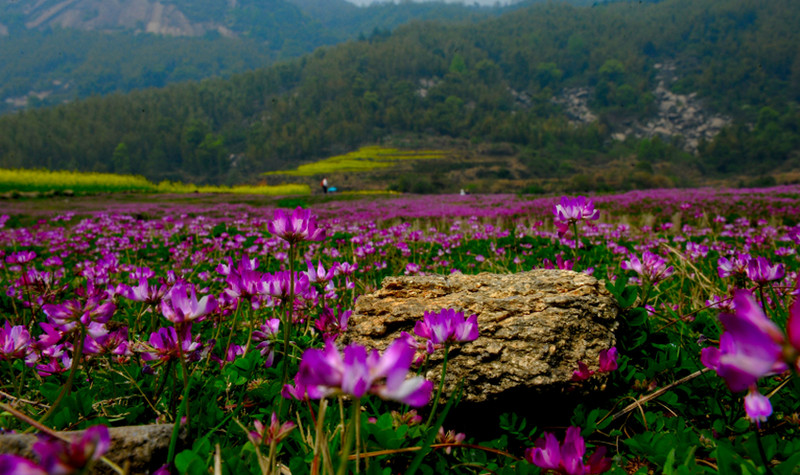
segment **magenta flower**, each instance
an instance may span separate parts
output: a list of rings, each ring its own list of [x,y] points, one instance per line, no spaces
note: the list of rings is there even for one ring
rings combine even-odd
[[[747,277],[757,284],[762,285],[769,282],[783,279],[785,272],[783,264],[779,264],[771,265],[765,257],[759,256],[748,262],[746,271]]]
[[[570,225],[581,220],[595,220],[599,219],[599,210],[594,209],[594,203],[592,200],[582,196],[572,197],[561,197],[560,203],[554,205],[553,212],[555,216],[554,222],[560,234],[564,234],[568,230]]]
[[[84,352],[91,354],[109,354],[122,357],[132,355],[129,345],[128,338],[128,327],[123,327],[118,330],[95,338],[88,334],[84,346]]]
[[[274,219],[268,223],[268,229],[270,233],[292,244],[303,241],[321,241],[325,239],[325,233],[324,229],[318,228],[315,217],[312,216],[310,211],[297,207],[290,216],[283,209],[276,209],[274,215]]]
[[[341,307],[337,306],[336,312],[325,305],[318,318],[315,322],[315,327],[322,333],[325,340],[331,339],[335,339],[341,334],[347,331],[348,320],[353,311],[350,310],[342,311]]]
[[[162,314],[170,321],[177,324],[199,320],[206,315],[213,312],[217,309],[217,302],[213,295],[204,296],[198,301],[196,295],[195,289],[193,285],[185,283],[177,283],[169,292],[166,297],[161,303]]]
[[[250,300],[252,308],[256,309],[260,307],[258,296],[260,289],[262,274],[257,271],[258,263],[257,259],[250,259],[243,257],[240,263],[235,269],[229,268],[224,268],[225,275],[227,275],[226,281],[229,287],[223,292],[234,299],[241,299]],[[224,267],[221,264],[218,270]]]
[[[271,348],[272,340],[275,339],[279,329],[280,324],[280,320],[276,318],[268,319],[259,329],[254,331],[252,337],[254,343],[257,343],[255,348],[260,351],[261,355],[266,357],[265,366],[270,367],[274,360],[274,352]]]
[[[328,393],[326,388],[314,385],[312,386],[306,386],[303,382],[299,372],[295,377],[293,386],[289,384],[284,385],[281,392],[282,397],[288,399],[305,400],[306,398],[311,399],[320,399],[326,397]]]
[[[430,354],[436,349],[457,341],[462,342],[472,341],[478,338],[479,332],[477,321],[477,315],[473,315],[466,319],[463,312],[457,312],[453,309],[444,309],[437,313],[431,312],[424,312],[423,321],[415,323],[414,333],[418,336],[427,339],[427,349]]]
[[[326,284],[334,278],[335,274],[335,266],[326,271],[320,260],[315,268],[314,264],[308,259],[307,264],[308,270],[306,274],[310,283],[321,284]]]
[[[578,258],[574,260],[564,260],[564,253],[560,253],[556,255],[555,264],[547,258],[543,259],[543,269],[551,269],[572,270]]]
[[[199,335],[192,339],[191,332],[191,324],[182,327],[179,341],[177,332],[174,327],[164,327],[155,332],[151,333],[149,340],[149,346],[142,354],[142,359],[146,361],[157,360],[166,361],[179,358],[179,351],[182,351],[185,361],[197,361],[202,358],[202,351],[203,347],[199,340]]]
[[[271,445],[273,442],[278,443],[289,435],[289,433],[297,426],[292,422],[286,422],[282,424],[279,423],[276,413],[272,412],[271,418],[269,426],[265,426],[260,420],[254,420],[254,426],[256,430],[249,432],[248,438],[256,446],[263,445]]]
[[[601,350],[599,354],[599,372],[609,372],[614,371],[618,369],[618,365],[617,361],[618,351],[616,347],[612,347],[606,350]]]
[[[351,264],[347,262],[336,263],[335,270],[335,275],[340,275],[345,274],[343,275],[349,276],[353,274],[358,268],[358,263]]]
[[[63,351],[63,346],[64,345],[59,345],[62,349],[62,350],[58,352],[56,356],[50,356],[46,363],[38,364],[36,367],[36,371],[40,376],[45,377],[63,373],[69,370],[72,365],[72,359],[66,351]]]
[[[735,314],[721,313],[719,318],[725,329],[720,338],[720,348],[703,348],[700,359],[704,365],[715,370],[725,381],[731,391],[742,391],[755,384],[761,377],[786,370],[787,366],[783,359],[784,336],[778,327],[766,317],[749,292],[740,290],[735,293],[734,302]],[[788,326],[791,333],[790,344],[800,343],[795,341],[800,320],[800,308],[796,303],[791,310]]]
[[[599,368],[597,373],[604,373],[614,371],[618,368],[617,358],[618,356],[618,351],[615,346],[599,352]],[[574,370],[571,380],[574,381],[581,381],[589,379],[595,372],[589,369],[585,363],[578,361],[578,370]]]
[[[91,473],[93,464],[107,452],[110,446],[110,438],[107,426],[99,425],[88,428],[78,437],[69,444],[57,439],[43,438],[33,444],[32,450],[39,457],[39,464],[37,465],[23,458],[14,456],[0,456],[0,474],[34,475],[44,473],[51,475],[66,475],[78,473]]]
[[[761,422],[765,422],[772,413],[772,406],[768,398],[760,393],[755,386],[751,386],[747,395],[744,399],[744,405],[747,417],[751,422],[755,422],[759,427]]]
[[[586,450],[585,442],[580,434],[580,428],[572,426],[567,429],[564,441],[561,445],[553,433],[545,432],[543,439],[538,439],[535,443],[535,448],[526,449],[525,456],[526,460],[545,470],[551,470],[563,475],[579,475],[604,473],[611,468],[611,460],[604,457],[606,451],[605,447],[598,448],[589,458],[584,465],[584,457]]]
[[[589,379],[594,373],[594,371],[590,370],[586,364],[581,361],[578,361],[578,370],[574,370],[571,380],[575,382],[579,381],[583,381]]]
[[[417,407],[425,404],[431,399],[432,383],[418,376],[407,379],[415,349],[402,340],[395,340],[381,356],[377,350],[368,351],[360,345],[352,344],[348,346],[340,354],[331,341],[326,342],[324,349],[308,349],[303,355],[296,380],[298,384],[307,387],[314,387],[323,396],[338,393],[348,394],[355,397],[361,397],[368,393],[375,394],[384,399],[396,400]]]
[[[259,292],[283,300],[289,299],[292,288],[290,271],[278,271],[273,274],[265,273],[260,284]],[[310,288],[309,278],[307,274],[303,272],[294,272],[294,285],[293,292],[294,296],[298,297],[308,293]]]
[[[737,253],[729,259],[725,257],[720,257],[718,260],[718,274],[720,278],[725,278],[731,276],[737,276],[746,274],[749,262],[751,259],[748,254],[741,253]]]
[[[31,461],[20,456],[7,454],[0,454],[0,474],[5,475],[47,475],[47,472],[43,468]]]
[[[421,268],[419,264],[409,262],[406,266],[404,272],[405,275],[414,275],[419,273]]]
[[[441,425],[436,436],[435,442],[439,444],[461,444],[465,440],[466,436],[464,433],[457,433],[453,430],[445,431]],[[445,448],[445,452],[449,455],[452,451],[452,445]]]
[[[10,264],[24,264],[31,261],[36,258],[37,254],[33,251],[21,251],[12,253],[6,258],[6,262]]]
[[[150,305],[157,305],[163,298],[167,292],[167,288],[165,284],[155,285],[150,285],[146,278],[140,277],[136,286],[132,287],[125,284],[118,284],[116,292],[120,295],[130,300],[146,303]]]
[[[88,326],[93,322],[103,324],[107,322],[111,317],[116,309],[114,303],[107,299],[109,295],[105,292],[94,293],[88,297],[85,303],[75,300],[66,301],[59,304],[44,304],[42,307],[43,312],[47,315],[51,322],[57,326],[62,331],[66,333],[71,331],[81,324]]]
[[[624,270],[631,270],[635,272],[648,282],[655,285],[669,277],[673,274],[674,270],[673,266],[667,266],[667,261],[662,257],[649,251],[645,251],[642,255],[641,261],[636,255],[631,254],[628,260],[622,262],[620,267]]]
[[[31,338],[30,334],[25,326],[19,325],[12,327],[7,319],[4,326],[0,331],[0,359],[4,360],[23,359],[30,365],[38,358],[31,345]]]

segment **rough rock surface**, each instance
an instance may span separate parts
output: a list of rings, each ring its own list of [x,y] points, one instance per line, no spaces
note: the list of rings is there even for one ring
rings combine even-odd
[[[358,298],[345,339],[383,350],[403,331],[412,332],[415,323],[422,319],[424,312],[451,308],[478,316],[480,337],[472,342],[454,345],[451,349],[445,381],[445,394],[450,394],[462,378],[465,380],[463,402],[479,403],[499,398],[505,393],[522,394],[561,392],[569,383],[579,360],[597,369],[599,351],[614,346],[618,309],[616,303],[599,280],[585,274],[561,270],[535,270],[516,274],[489,274],[468,275],[391,277],[384,279],[381,290]],[[443,353],[439,350],[430,358],[426,377],[438,384]]]
[[[168,447],[173,428],[172,424],[148,425],[110,428],[111,447],[105,456],[122,467],[129,463],[129,473],[134,474],[152,473],[162,465],[167,458]],[[35,461],[36,457],[31,450],[32,445],[36,442],[38,436],[31,434],[5,434],[0,436],[0,453],[20,455]],[[101,461],[97,461],[93,473],[115,473]],[[69,438],[79,436],[82,432],[61,432]],[[181,439],[185,439],[185,431],[183,431]]]

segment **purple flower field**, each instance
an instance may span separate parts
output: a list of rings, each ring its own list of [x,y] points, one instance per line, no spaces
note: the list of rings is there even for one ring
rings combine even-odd
[[[525,197],[502,195],[364,197],[286,205],[173,202],[111,203],[56,212],[36,211],[34,225],[19,202],[0,215],[0,431],[22,432],[32,428],[41,434],[32,459],[0,454],[0,473],[86,473],[102,463],[123,474],[110,447],[106,427],[159,423],[185,425],[190,443],[153,464],[162,473],[566,473],[795,473],[800,461],[799,423],[800,315],[797,248],[800,243],[800,185],[765,189],[652,190],[591,197]],[[446,372],[449,351],[479,338],[477,317],[449,309],[427,314],[383,352],[340,342],[358,296],[377,289],[386,276],[488,272],[513,273],[538,268],[558,268],[587,273],[603,281],[621,308],[617,345],[601,354],[600,360],[579,362],[572,376],[574,387],[602,387],[602,395],[564,409],[570,415],[557,425],[545,425],[510,406],[491,434],[470,431],[468,422],[446,417],[457,401],[436,381],[423,379],[426,356],[440,351]],[[92,428],[72,443],[51,438],[53,431]]]

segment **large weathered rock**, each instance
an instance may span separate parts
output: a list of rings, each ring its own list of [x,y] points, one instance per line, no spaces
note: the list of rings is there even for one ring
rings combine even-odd
[[[130,474],[141,474],[152,473],[167,461],[169,443],[174,426],[173,424],[155,424],[150,425],[119,427],[109,429],[111,444],[106,456],[123,468],[127,463]],[[19,455],[35,461],[38,459],[31,449],[38,437],[34,434],[5,434],[0,436],[0,453],[7,453]],[[99,460],[94,467],[94,473],[115,473],[108,466]],[[60,433],[70,438],[80,437],[81,431]],[[184,445],[186,431],[182,429],[179,447]]]
[[[422,319],[424,312],[451,308],[478,316],[480,337],[472,342],[452,345],[445,381],[445,394],[450,394],[462,378],[465,382],[463,401],[476,403],[497,399],[509,392],[524,397],[538,393],[562,392],[568,385],[579,360],[597,369],[599,351],[614,346],[618,309],[617,304],[597,279],[581,273],[559,270],[536,270],[515,274],[493,274],[434,276],[392,277],[384,279],[381,290],[358,298],[354,313],[350,318],[347,340],[382,350],[403,331],[412,332],[415,323]],[[438,351],[430,358],[426,377],[438,384],[442,360],[442,351]]]

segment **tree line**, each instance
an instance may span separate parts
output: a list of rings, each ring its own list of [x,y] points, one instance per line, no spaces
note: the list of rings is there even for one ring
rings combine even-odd
[[[667,0],[657,3],[614,3],[585,8],[553,3],[533,5],[499,17],[466,26],[415,21],[390,33],[381,32],[256,71],[215,79],[103,97],[0,117],[0,166],[134,172],[156,181],[163,179],[229,184],[252,178],[257,173],[340,152],[396,134],[457,137],[477,143],[506,142],[519,147],[535,174],[563,174],[565,159],[605,160],[615,152],[609,131],[620,118],[646,118],[651,112],[656,63],[673,62],[681,79],[674,87],[679,92],[697,92],[709,107],[734,117],[734,124],[711,142],[702,144],[700,157],[689,161],[701,171],[716,174],[780,166],[796,154],[800,140],[800,118],[796,104],[800,98],[800,39],[791,19],[800,15],[800,4],[791,0]],[[592,91],[590,105],[600,118],[592,125],[580,128],[569,123],[562,108],[550,99],[564,87],[588,86]],[[646,160],[688,160],[667,142],[654,149],[642,148]]]

